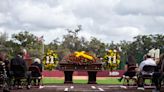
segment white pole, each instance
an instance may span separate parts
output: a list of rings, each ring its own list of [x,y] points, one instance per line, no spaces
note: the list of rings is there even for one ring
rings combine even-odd
[[[44,69],[43,61],[44,55],[44,39],[42,37],[42,58],[41,56],[42,60],[42,72]]]
[[[44,57],[44,39],[42,42],[42,54]]]

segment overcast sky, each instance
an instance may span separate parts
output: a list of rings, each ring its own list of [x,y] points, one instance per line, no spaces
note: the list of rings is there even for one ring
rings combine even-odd
[[[65,30],[68,28],[74,28],[78,25],[82,25],[82,31],[79,32],[78,37],[83,36],[88,39],[93,36],[105,42],[109,42],[113,41],[118,42],[121,40],[125,40],[129,41],[135,36],[145,34],[164,34],[164,0],[0,0],[0,32],[7,32],[10,36],[11,34],[26,30],[38,36],[44,35],[45,42],[48,43],[54,39],[58,37],[61,39],[63,35],[69,33]]]

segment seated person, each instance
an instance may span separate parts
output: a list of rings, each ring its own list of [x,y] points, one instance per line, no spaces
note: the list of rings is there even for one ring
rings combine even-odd
[[[12,59],[10,65],[10,69],[13,73],[14,81],[14,86],[15,86],[17,82],[18,88],[21,88],[21,82],[20,77],[24,77],[27,78],[27,82],[28,82],[27,88],[31,87],[30,86],[30,79],[28,75],[27,74],[27,65],[22,56],[23,54],[24,53],[20,52],[16,55],[16,57]]]
[[[9,71],[10,67],[9,69],[9,63],[10,63],[8,59],[7,58],[7,53],[3,52],[0,52],[0,62],[1,60],[4,64],[4,69],[3,70],[5,73],[6,79],[7,77],[6,81],[9,87],[10,87],[11,82],[10,69]],[[1,65],[1,67],[2,67],[2,66]]]
[[[157,66],[154,74],[153,75],[153,82],[154,82],[156,87],[155,92],[160,92],[161,84],[162,80],[164,77],[163,73],[164,71],[164,53],[160,55],[159,62],[157,62]]]
[[[41,77],[42,75],[41,76],[42,68],[41,62],[39,58],[37,58],[33,61],[35,62],[30,65],[33,66],[37,66],[38,67],[40,72],[37,72],[33,73],[32,71],[32,77]],[[35,78],[33,79],[35,86],[36,84],[37,79],[38,81],[38,86],[40,86],[40,83],[41,79],[40,78],[36,79]]]
[[[133,71],[129,70],[130,67],[135,66],[137,69],[138,65],[135,60],[135,58],[131,55],[128,56],[128,61],[126,63],[125,67],[125,71],[126,71],[120,79],[117,79],[121,82],[123,78],[123,76],[125,76],[134,77],[136,74],[136,72],[131,72]]]
[[[5,63],[2,57],[1,56],[0,54],[0,88],[3,89],[3,92],[9,92],[9,84],[11,83],[9,83],[7,74],[6,67]],[[7,85],[6,86],[6,84],[7,84]]]
[[[143,72],[143,68],[145,65],[149,65],[156,66],[156,62],[153,60],[149,54],[147,54],[145,58],[145,60],[140,63],[138,71],[139,71],[138,85],[138,89],[144,90],[144,81],[145,80],[141,79],[142,78],[141,75]]]
[[[0,83],[4,83],[3,82],[1,79],[4,79],[4,76],[6,76],[5,72],[6,72],[5,68],[5,64],[2,59],[3,58],[0,58]]]
[[[0,61],[1,61],[5,64],[5,68],[7,76],[8,78],[9,76],[9,60],[7,60],[7,54],[2,52],[0,52]]]

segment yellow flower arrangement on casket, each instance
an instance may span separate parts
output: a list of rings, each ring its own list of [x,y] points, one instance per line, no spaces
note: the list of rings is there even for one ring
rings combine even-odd
[[[104,68],[107,69],[113,70],[117,68],[119,66],[120,62],[120,57],[119,53],[115,50],[108,50],[106,55],[104,56],[103,60],[104,64]]]
[[[46,54],[44,56],[43,61],[44,69],[47,70],[52,70],[57,67],[59,61],[58,60],[58,56],[55,51],[51,50],[48,50]]]
[[[69,54],[69,55],[64,57],[63,61],[73,64],[82,65],[91,64],[96,62],[97,58],[88,53],[84,52],[86,51],[81,51],[79,52],[75,52],[71,54]]]

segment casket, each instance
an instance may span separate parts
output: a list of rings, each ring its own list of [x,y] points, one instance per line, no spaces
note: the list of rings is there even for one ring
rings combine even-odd
[[[100,63],[86,64],[78,65],[80,64],[74,64],[62,62],[60,62],[59,65],[59,69],[63,71],[100,71],[102,68],[102,64]]]
[[[80,64],[82,65],[78,64],[73,64],[65,62],[60,62],[59,65],[59,70],[64,71],[65,78],[64,83],[73,83],[72,80],[73,72],[76,71],[84,71],[88,72],[88,84],[96,84],[96,79],[97,71],[101,71],[102,67],[102,64],[100,63],[96,63],[98,62],[91,64]]]

